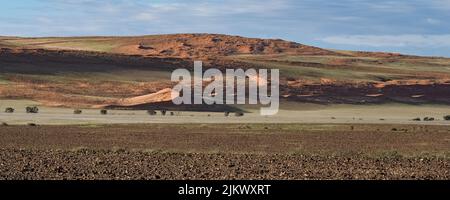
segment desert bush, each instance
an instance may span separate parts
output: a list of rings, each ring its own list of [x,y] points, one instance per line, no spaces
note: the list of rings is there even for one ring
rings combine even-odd
[[[174,112],[170,112],[170,115],[173,116],[176,114]]]
[[[387,152],[383,152],[379,155],[383,158],[390,159],[399,159],[403,158],[403,155],[400,153],[396,151],[385,151]]]
[[[292,77],[287,77],[287,79],[285,80],[290,81],[296,81],[296,78]]]
[[[244,116],[244,113],[242,112],[237,112],[236,111],[235,116],[238,117]]]
[[[33,127],[38,125],[34,123],[29,123],[26,125],[30,126],[34,126]]]
[[[146,112],[150,115],[152,115],[152,116],[157,114],[157,112],[153,110],[149,110]]]
[[[143,43],[139,43],[139,44],[138,48],[141,49],[147,50],[151,49],[155,49],[153,47],[146,45]]]
[[[225,113],[224,111],[224,116],[227,117],[229,116],[230,112],[226,111]]]
[[[450,115],[447,115],[443,117],[444,119],[445,120],[450,121]]]
[[[29,113],[38,113],[39,111],[39,109],[35,106],[31,107],[26,107],[26,112]]]
[[[167,110],[161,110],[160,113],[161,111],[161,115],[165,116],[167,112]]]
[[[5,113],[12,113],[16,110],[13,108],[9,107],[5,109]]]
[[[82,110],[78,109],[75,109],[74,112],[74,114],[82,114]]]
[[[427,121],[433,121],[436,120],[432,117],[426,117],[422,120]]]
[[[8,126],[10,124],[5,123],[7,122],[2,122],[1,125],[4,126]]]
[[[107,115],[108,111],[105,109],[103,109],[99,112],[103,115]]]
[[[411,120],[415,121],[420,121],[422,120],[418,117]]]

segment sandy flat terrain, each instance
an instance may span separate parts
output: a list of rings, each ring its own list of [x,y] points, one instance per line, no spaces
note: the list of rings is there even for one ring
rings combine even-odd
[[[113,110],[109,111],[108,115],[100,115],[100,110],[96,109],[84,109],[82,114],[78,115],[73,114],[73,109],[45,107],[40,107],[40,112],[37,114],[29,114],[25,113],[25,106],[38,104],[37,102],[16,100],[0,100],[0,111],[4,111],[5,107],[12,107],[16,108],[16,113],[0,113],[0,122],[5,122],[9,124],[21,124],[34,123],[43,125],[48,124],[60,125],[63,124],[119,124],[142,123],[333,123],[350,123],[415,124],[445,125],[449,125],[450,121],[444,121],[443,116],[450,114],[450,106],[440,105],[414,105],[394,104],[372,105],[331,105],[327,106],[311,104],[294,104],[292,110],[285,110],[288,108],[282,108],[278,114],[273,116],[260,116],[259,110],[251,109],[242,117],[235,117],[232,113],[229,117],[225,117],[223,113],[205,112],[174,112],[174,116],[170,116],[170,110],[166,117],[159,114],[155,116],[149,116],[145,110]],[[411,120],[418,117],[434,117],[435,121],[424,122],[423,120],[419,122]]]

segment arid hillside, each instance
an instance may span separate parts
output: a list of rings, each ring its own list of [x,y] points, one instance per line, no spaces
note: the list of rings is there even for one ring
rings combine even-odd
[[[412,56],[388,53],[357,52],[328,50],[277,39],[262,39],[214,34],[175,34],[132,37],[93,37],[45,38],[0,37],[0,99],[32,99],[51,106],[78,107],[124,106],[129,105],[141,108],[136,102],[147,103],[156,103],[160,100],[167,100],[167,94],[160,91],[171,87],[170,74],[175,68],[185,68],[192,69],[194,60],[203,60],[205,67],[230,68],[272,68],[281,69],[281,93],[283,100],[289,101],[327,104],[340,103],[357,104],[395,102],[420,104],[429,103],[450,104],[450,59],[444,58]]]
[[[214,34],[174,34],[172,35],[161,35],[134,37],[91,37],[69,38],[4,38],[0,40],[1,45],[7,47],[32,48],[75,50],[96,51],[132,55],[167,57],[193,58],[202,59],[211,59],[224,56],[244,54],[259,54],[263,55],[272,54],[289,53],[301,55],[333,55],[337,53],[326,50],[278,39],[266,39],[248,38],[237,36],[233,36]]]

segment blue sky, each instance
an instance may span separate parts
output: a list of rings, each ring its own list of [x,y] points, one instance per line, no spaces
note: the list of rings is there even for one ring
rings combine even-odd
[[[75,36],[98,35],[139,35],[177,33],[217,33],[267,38],[278,38],[326,48],[339,49],[398,52],[410,54],[442,56],[450,57],[450,0],[282,0],[212,0],[206,1],[192,0],[188,1],[176,0],[163,1],[159,0],[103,0],[24,0],[16,1],[2,0],[0,5],[0,35],[19,36]]]

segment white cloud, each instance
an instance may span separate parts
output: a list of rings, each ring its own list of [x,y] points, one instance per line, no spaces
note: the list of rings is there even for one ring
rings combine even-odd
[[[134,19],[144,21],[151,21],[159,19],[159,17],[154,15],[151,13],[140,13],[136,15],[135,14]]]
[[[336,17],[332,17],[329,19],[336,21],[346,21],[344,22],[351,21],[362,20],[365,18],[353,16],[334,16]]]
[[[450,10],[450,0],[430,0],[431,3],[433,8],[444,10]]]
[[[397,13],[412,12],[416,10],[417,6],[414,1],[361,1],[357,1],[356,4],[362,8],[366,8],[375,11],[386,12]]]
[[[255,14],[268,15],[286,8],[288,8],[288,1],[284,0],[267,0],[263,1],[251,0],[230,0],[223,4],[220,4],[212,2],[206,2],[194,3],[184,6],[182,11],[193,15],[200,16],[212,17],[217,16],[223,16],[239,14]]]
[[[333,44],[346,45],[361,46],[380,47],[450,47],[450,34],[434,35],[427,35],[409,34],[404,35],[354,35],[338,36],[334,36],[326,37],[319,40],[329,43]]]
[[[426,19],[427,23],[428,23],[432,25],[437,25],[441,24],[441,21],[437,19],[432,18],[428,18]]]
[[[154,4],[150,5],[150,9],[155,10],[159,12],[167,12],[178,11],[183,7],[187,6],[186,4],[176,3],[168,3],[164,4]]]

